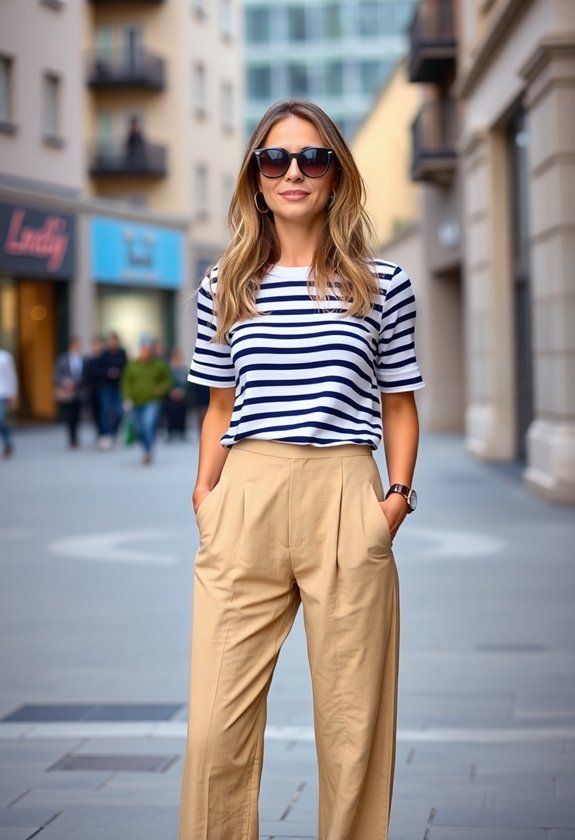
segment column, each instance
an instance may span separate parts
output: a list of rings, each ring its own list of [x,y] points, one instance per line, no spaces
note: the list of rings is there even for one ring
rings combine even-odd
[[[532,301],[533,322],[535,395],[535,418],[528,432],[528,463],[523,477],[530,487],[551,500],[561,502],[575,502],[575,133],[575,41],[572,32],[543,38],[521,72],[527,83],[526,106],[530,137]]]

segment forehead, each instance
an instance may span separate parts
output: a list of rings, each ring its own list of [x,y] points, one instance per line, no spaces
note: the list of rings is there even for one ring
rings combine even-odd
[[[296,152],[307,146],[321,146],[325,145],[323,140],[316,127],[310,122],[294,115],[290,115],[276,123],[269,131],[265,139],[264,146],[276,146],[284,148],[289,151]]]

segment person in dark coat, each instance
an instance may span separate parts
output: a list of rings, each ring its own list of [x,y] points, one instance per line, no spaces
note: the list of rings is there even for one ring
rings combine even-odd
[[[117,436],[122,417],[122,397],[120,389],[120,382],[123,370],[127,362],[127,355],[116,332],[109,332],[106,348],[99,358],[97,369],[97,376],[101,413],[99,446],[103,449],[109,449],[113,444]]]
[[[78,431],[83,395],[83,382],[85,361],[81,354],[79,337],[73,336],[69,342],[68,350],[58,357],[54,371],[55,395],[57,400],[64,410],[70,448],[77,448],[79,444],[78,437]]]
[[[85,359],[84,374],[84,381],[86,388],[86,400],[90,407],[92,421],[96,432],[97,440],[101,439],[102,433],[102,428],[101,423],[102,417],[100,393],[98,385],[98,368],[100,361],[100,357],[105,348],[105,343],[103,337],[99,335],[94,335],[91,340],[91,354]]]
[[[180,439],[185,440],[186,434],[186,422],[188,406],[188,385],[187,381],[188,367],[184,364],[182,356],[178,350],[174,349],[171,354],[169,363],[173,378],[173,384],[164,401],[164,412],[166,419],[166,426],[168,442],[172,441],[175,435],[179,435]]]

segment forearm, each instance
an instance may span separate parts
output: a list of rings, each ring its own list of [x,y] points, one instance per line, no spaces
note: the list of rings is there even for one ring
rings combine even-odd
[[[229,449],[221,446],[220,439],[228,428],[233,410],[233,405],[219,405],[211,400],[203,422],[200,439],[198,470],[194,495],[201,495],[212,490],[219,480],[225,461],[229,453]]]
[[[417,409],[413,392],[404,392],[397,394],[388,394],[382,395],[382,414],[384,445],[389,484],[399,483],[411,487],[417,458],[419,435],[419,425]]]

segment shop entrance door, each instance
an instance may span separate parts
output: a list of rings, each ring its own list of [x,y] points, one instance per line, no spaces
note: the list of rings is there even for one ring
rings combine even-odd
[[[18,366],[20,381],[20,411],[23,418],[50,421],[55,418],[56,408],[54,397],[53,372],[56,359],[56,322],[57,312],[55,284],[45,281],[21,280],[18,284]]]

